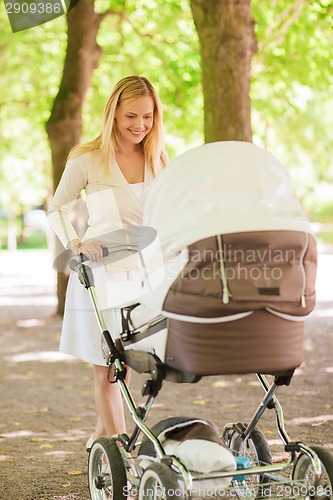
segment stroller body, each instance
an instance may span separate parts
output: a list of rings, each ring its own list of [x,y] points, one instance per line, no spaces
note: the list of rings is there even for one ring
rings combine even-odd
[[[91,296],[101,328],[105,357],[119,384],[136,426],[131,436],[117,436],[96,441],[90,452],[88,472],[91,498],[126,498],[129,493],[127,479],[137,490],[137,498],[189,498],[212,487],[215,495],[243,498],[277,498],[271,483],[280,484],[287,479],[277,479],[280,470],[293,466],[289,498],[332,498],[333,458],[322,448],[313,449],[290,440],[284,426],[282,409],[275,395],[278,385],[289,385],[294,369],[301,364],[304,321],[315,306],[316,244],[310,225],[293,194],[289,177],[284,168],[274,156],[252,144],[237,142],[210,143],[191,150],[174,161],[155,181],[148,196],[142,230],[123,231],[124,240],[110,248],[104,268],[74,262],[71,267],[76,270]],[[211,422],[185,417],[159,422],[151,430],[144,423],[164,380],[193,383],[206,375],[256,373],[266,395],[248,424],[227,424],[221,437]],[[275,409],[279,434],[291,456],[287,463],[273,464],[267,443],[258,450],[258,438],[263,439],[256,425],[267,406]],[[113,285],[101,287],[112,261],[123,260],[137,252],[136,280],[127,296],[116,300]],[[147,373],[150,377],[142,390],[148,401],[141,407],[136,406],[125,384],[125,363],[139,373]],[[206,443],[211,455],[220,456],[211,471],[200,453],[195,457],[198,439]],[[138,467],[133,475],[124,453],[134,451],[141,432],[143,439],[138,451]],[[102,310],[111,307],[115,311],[113,325],[104,325]],[[254,450],[255,461],[245,453],[251,443]],[[110,471],[102,472],[104,456],[108,458]],[[274,382],[270,385],[266,375],[274,375]],[[124,451],[116,445],[118,440]],[[315,488],[313,497],[310,488]]]

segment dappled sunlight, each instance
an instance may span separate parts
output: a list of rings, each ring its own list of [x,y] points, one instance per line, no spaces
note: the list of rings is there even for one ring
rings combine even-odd
[[[7,252],[2,252],[0,272],[1,279],[0,294],[0,306],[56,306],[57,302],[56,293],[56,274],[52,267],[52,257],[50,252],[46,250],[45,251],[25,250],[27,251]]]
[[[281,446],[283,445],[284,447],[284,442],[283,444],[282,440],[278,439],[270,439],[272,440],[267,440],[269,446]]]
[[[33,436],[35,435],[35,433],[31,431],[25,430],[16,430],[18,431],[7,433],[1,433],[1,435],[0,439],[4,438],[9,439],[19,438]]]
[[[19,439],[26,438],[33,443],[35,443],[42,449],[51,449],[55,443],[65,443],[77,441],[81,442],[85,442],[88,436],[87,432],[80,429],[69,429],[65,432],[50,432],[46,433],[20,429],[22,430],[18,430],[9,432],[2,432],[0,436],[0,443],[7,439]],[[69,454],[74,452],[51,450],[53,451],[47,451],[47,454]]]
[[[78,362],[77,358],[63,353],[59,351],[38,351],[34,352],[30,352],[19,354],[10,355],[5,357],[4,360],[11,363],[32,362],[36,362],[35,361],[51,363],[56,362]]]
[[[333,262],[331,254],[325,254],[319,253],[318,258],[318,262],[316,284],[316,289],[317,301],[320,302],[320,301],[329,302],[332,304],[332,298],[333,296],[331,280],[327,278],[333,275]]]
[[[273,461],[275,463],[281,461],[279,460],[284,460],[289,457],[289,453],[283,451],[279,448],[284,448],[285,444],[281,441],[283,440],[275,439],[271,439],[273,440],[267,440],[267,442],[269,446],[273,451],[274,448]],[[329,449],[333,449],[333,443],[325,443],[325,448]]]
[[[305,340],[303,346],[304,351],[312,351],[314,350],[314,346],[312,341],[310,340]]]
[[[320,308],[316,308],[313,313],[312,315],[317,317],[320,318],[327,318],[332,317],[333,319],[333,308],[331,307],[329,308],[324,308],[326,309]]]
[[[17,251],[3,251],[1,257],[1,266],[0,270],[2,281],[6,280],[23,285],[29,285],[32,280],[37,284],[54,286],[56,282],[56,274],[52,266],[53,261],[51,252],[48,250],[33,250]]]
[[[88,437],[86,432],[82,430],[78,429],[70,429],[65,432],[53,432],[46,435],[45,432],[36,432],[29,430],[21,430],[23,429],[7,433],[2,432],[0,436],[0,442],[4,439],[27,438],[31,438],[32,442],[40,443],[45,442],[63,442],[80,441],[85,439]]]
[[[69,431],[61,433],[53,433],[53,439],[56,441],[70,442],[75,441],[80,441],[85,440],[89,437],[86,432],[80,429],[70,429]]]
[[[25,328],[40,327],[45,325],[46,323],[45,319],[29,318],[31,319],[18,320],[17,319],[16,324],[18,327]]]
[[[291,425],[310,424],[316,426],[321,425],[327,423],[325,422],[333,421],[333,414],[329,414],[327,415],[322,415],[311,417],[301,417],[292,419],[288,421],[288,424]]]
[[[60,451],[55,451],[45,452],[45,455],[52,456],[56,456],[60,457],[68,455],[75,455],[75,453],[71,451],[64,451],[58,450]]]
[[[52,295],[42,295],[38,296],[30,295],[24,295],[20,296],[0,296],[0,306],[14,306],[45,305],[52,306],[57,304],[56,297]]]

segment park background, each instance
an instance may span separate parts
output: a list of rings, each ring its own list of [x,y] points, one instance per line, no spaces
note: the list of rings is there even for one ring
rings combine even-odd
[[[283,162],[293,178],[295,190],[311,220],[316,223],[320,238],[333,243],[331,226],[319,226],[333,223],[333,152],[332,142],[333,114],[333,77],[332,58],[333,24],[332,2],[328,0],[235,1],[204,0],[80,0],[80,4],[70,11],[68,30],[65,16],[24,31],[12,33],[3,3],[0,10],[0,55],[1,59],[0,134],[1,139],[0,176],[0,235],[3,248],[44,246],[46,240],[28,232],[35,220],[25,217],[28,228],[24,228],[24,215],[33,208],[46,208],[64,167],[65,156],[73,142],[89,140],[99,133],[103,109],[115,82],[129,74],[145,74],[155,85],[163,101],[166,142],[171,159],[190,148],[211,140],[249,140],[269,150]],[[65,141],[59,165],[51,155],[52,133],[58,145]],[[61,118],[62,124],[52,131],[52,124]],[[76,101],[72,105],[69,94],[73,94]],[[245,118],[239,117],[245,108]],[[81,12],[88,12],[88,20]],[[59,100],[64,109],[59,110]]]
[[[292,177],[294,189],[315,229],[320,249],[317,309],[307,326],[305,342],[305,360],[284,400],[293,436],[333,448],[332,343],[333,148],[332,144],[333,108],[333,9],[331,0],[163,0],[82,0],[69,14],[22,32],[12,33],[4,5],[0,5],[0,83],[0,209],[1,387],[2,403],[0,411],[0,499],[87,499],[85,441],[94,425],[95,415],[91,386],[91,367],[61,356],[57,351],[61,322],[59,303],[59,275],[52,268],[54,241],[48,227],[45,212],[64,165],[65,153],[75,143],[95,137],[99,133],[103,108],[115,83],[128,74],[144,74],[154,83],[163,101],[166,144],[171,159],[190,148],[211,140],[250,140],[274,153],[284,164]],[[167,416],[178,400],[183,412],[215,419],[221,411],[224,421],[239,419],[253,402],[257,387],[250,377],[234,379],[221,377],[190,388],[186,395],[178,388],[168,386],[154,409],[156,419]],[[276,446],[273,428],[265,422],[271,446]],[[134,394],[140,393],[134,380]]]

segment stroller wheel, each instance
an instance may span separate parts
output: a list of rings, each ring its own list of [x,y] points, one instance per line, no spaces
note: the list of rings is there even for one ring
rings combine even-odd
[[[321,463],[322,471],[319,479],[316,483],[313,465],[309,457],[303,453],[301,453],[297,460],[292,474],[293,482],[292,490],[299,494],[296,498],[301,498],[305,500],[333,500],[333,456],[331,452],[323,447],[319,446],[311,446],[312,450],[316,453]]]
[[[184,492],[184,487],[182,487],[182,481],[175,471],[174,471],[164,463],[152,463],[143,473],[139,487],[139,491],[138,500],[184,500],[188,498]]]
[[[127,499],[127,490],[126,470],[118,447],[114,439],[103,437],[94,442],[89,453],[88,468],[88,477],[90,496],[91,500],[101,500],[107,499],[114,500]]]
[[[272,456],[266,438],[259,428],[255,427],[252,432],[250,437],[245,442],[235,429],[234,431],[228,433],[228,442],[226,443],[235,457],[248,457],[250,460],[250,465],[251,467],[269,464],[272,464]],[[270,480],[263,474],[250,474],[241,481],[233,480],[233,488],[235,492],[236,498],[256,499],[269,497],[269,486],[264,484]],[[243,428],[246,429],[246,424],[243,424]]]

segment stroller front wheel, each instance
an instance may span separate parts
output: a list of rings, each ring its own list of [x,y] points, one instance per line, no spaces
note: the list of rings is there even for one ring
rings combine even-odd
[[[174,471],[164,463],[152,463],[143,473],[140,483],[138,500],[184,500],[190,497],[185,496],[184,489],[182,486],[182,482],[176,472]]]
[[[293,482],[293,489],[296,489],[299,494],[297,498],[300,498],[306,500],[333,500],[333,456],[330,451],[320,446],[311,446],[312,450],[316,453],[321,463],[322,470],[319,482],[316,482],[315,478],[314,469],[310,459],[306,454],[301,453],[297,460],[292,474]]]
[[[91,500],[101,500],[103,499],[118,500],[127,498],[126,489],[127,480],[126,477],[126,470],[116,441],[112,438],[102,437],[94,442],[89,453],[88,470],[88,480]]]

